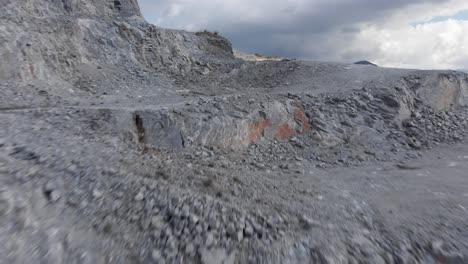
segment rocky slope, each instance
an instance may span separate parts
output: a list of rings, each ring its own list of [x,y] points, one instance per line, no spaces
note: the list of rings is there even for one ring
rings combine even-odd
[[[0,80],[0,224],[1,260],[6,263],[465,263],[468,252],[468,203],[466,171],[468,165],[466,135],[468,131],[468,75],[459,72],[392,69],[361,65],[288,60],[244,61],[234,57],[230,42],[211,32],[192,33],[158,28],[143,21],[136,0],[101,1],[81,0],[7,0],[0,8]]]
[[[172,79],[192,73],[209,73],[208,63],[226,58],[233,58],[230,43],[221,37],[208,33],[194,34],[180,31],[161,29],[147,23],[142,18],[136,0],[110,1],[82,1],[70,0],[45,2],[34,0],[26,1],[8,1],[0,7],[0,18],[3,22],[0,31],[0,46],[2,61],[0,68],[0,77],[7,82],[3,85],[17,85],[22,87],[17,93],[47,96],[63,102],[72,97],[94,97],[98,95],[118,93],[123,96],[136,93],[156,92],[154,87],[158,87],[161,95],[168,90]],[[5,94],[3,104],[13,103],[6,100],[15,94]]]

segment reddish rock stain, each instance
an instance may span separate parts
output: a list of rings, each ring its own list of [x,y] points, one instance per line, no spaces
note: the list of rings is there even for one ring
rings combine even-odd
[[[275,139],[282,140],[286,140],[292,137],[296,134],[296,131],[293,129],[287,124],[283,124],[283,125],[278,126],[275,131]]]
[[[260,120],[255,122],[255,123],[250,126],[250,130],[249,141],[251,143],[255,142],[258,138],[262,137],[266,128],[270,123],[270,120],[268,119],[263,119],[265,120]]]

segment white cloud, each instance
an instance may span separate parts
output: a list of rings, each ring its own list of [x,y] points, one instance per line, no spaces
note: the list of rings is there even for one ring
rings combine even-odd
[[[167,15],[169,16],[167,17],[175,17],[179,16],[182,12],[183,8],[183,6],[179,4],[173,4],[172,6],[171,4],[169,11]]]
[[[468,27],[468,21],[461,21],[450,20],[441,22],[420,24],[415,26],[408,26],[401,28],[383,28],[368,27],[359,33],[350,47],[345,53],[356,54],[366,54],[369,60],[375,61],[377,64],[393,67],[432,69],[460,69],[468,66]],[[369,54],[365,50],[370,50]]]
[[[429,21],[436,16],[449,16],[468,8],[468,2],[464,0],[454,0],[443,4],[429,3],[413,6],[400,10],[392,16],[382,19],[380,23],[362,25],[360,32],[355,35],[354,39],[346,50],[339,55],[336,59],[344,58],[351,54],[359,54],[366,55],[366,58],[384,66],[393,67],[429,69],[459,69],[468,68],[468,25],[468,21],[458,20],[449,20],[437,22],[414,23],[420,21]]]

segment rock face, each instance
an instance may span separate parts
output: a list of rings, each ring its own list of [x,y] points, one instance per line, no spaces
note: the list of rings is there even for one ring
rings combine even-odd
[[[411,84],[411,81],[408,83],[417,89],[417,93],[424,103],[428,105],[436,111],[441,111],[450,109],[450,107],[460,105],[468,105],[468,80],[466,76],[467,75],[451,73],[453,74],[441,73],[436,75],[432,74],[427,74],[422,78],[421,78],[419,83]]]
[[[130,71],[134,74],[141,74],[161,72],[167,72],[177,75],[184,75],[195,69],[203,70],[204,63],[198,62],[200,58],[209,58],[212,54],[223,57],[232,57],[232,50],[228,41],[219,36],[203,34],[194,34],[181,31],[160,29],[145,22],[142,17],[136,0],[107,0],[103,1],[75,0],[52,1],[27,0],[23,1],[8,1],[0,6],[0,18],[2,22],[0,29],[0,49],[2,61],[0,68],[0,78],[7,80],[13,80],[25,83],[37,81],[52,81],[69,83],[76,87],[89,91],[91,86],[111,86],[117,84],[111,80],[123,78]],[[99,79],[109,79],[105,82],[101,81],[94,82]]]
[[[176,108],[168,109],[129,110],[121,114],[119,129],[123,136],[132,135],[133,141],[151,148],[173,148],[178,149],[194,146],[214,147],[222,149],[242,150],[252,144],[265,139],[284,142],[298,136],[308,138],[317,136],[322,139],[312,144],[332,145],[343,144],[352,139],[365,145],[380,139],[393,126],[403,126],[411,119],[425,112],[440,113],[462,107],[467,105],[467,76],[454,74],[426,72],[421,72],[416,75],[410,75],[394,83],[394,88],[376,88],[366,91],[347,91],[315,97],[308,95],[291,95],[286,98],[279,96],[272,98],[248,98],[236,95],[216,97],[212,99],[199,99]],[[463,124],[456,125],[458,118],[447,125],[447,130],[454,125],[462,130]],[[430,134],[434,131],[421,129],[418,136],[422,138],[424,133]],[[383,133],[375,134],[375,130]],[[361,135],[368,135],[367,139]]]
[[[161,110],[151,110],[127,112],[125,118],[123,114],[120,119],[128,121],[119,125],[123,135],[133,134],[135,141],[150,147],[167,147],[177,149],[193,145],[237,150],[244,149],[253,143],[264,138],[272,140],[286,141],[297,135],[305,135],[311,131],[310,125],[300,101],[290,99],[285,101],[275,101],[263,102],[262,106],[255,104],[245,108],[250,113],[246,114],[237,113],[234,109],[228,107],[222,112],[212,105],[220,104],[215,101],[199,102],[195,104],[179,108],[175,111]],[[133,114],[133,120],[128,117]],[[239,98],[239,102],[246,98]]]

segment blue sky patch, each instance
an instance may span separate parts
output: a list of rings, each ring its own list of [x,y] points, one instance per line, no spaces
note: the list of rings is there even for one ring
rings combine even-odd
[[[427,23],[433,23],[446,21],[450,19],[457,20],[468,20],[468,9],[464,9],[466,10],[462,10],[451,16],[438,16],[434,17],[427,21],[422,22],[420,21],[412,23],[413,27],[414,26]]]

